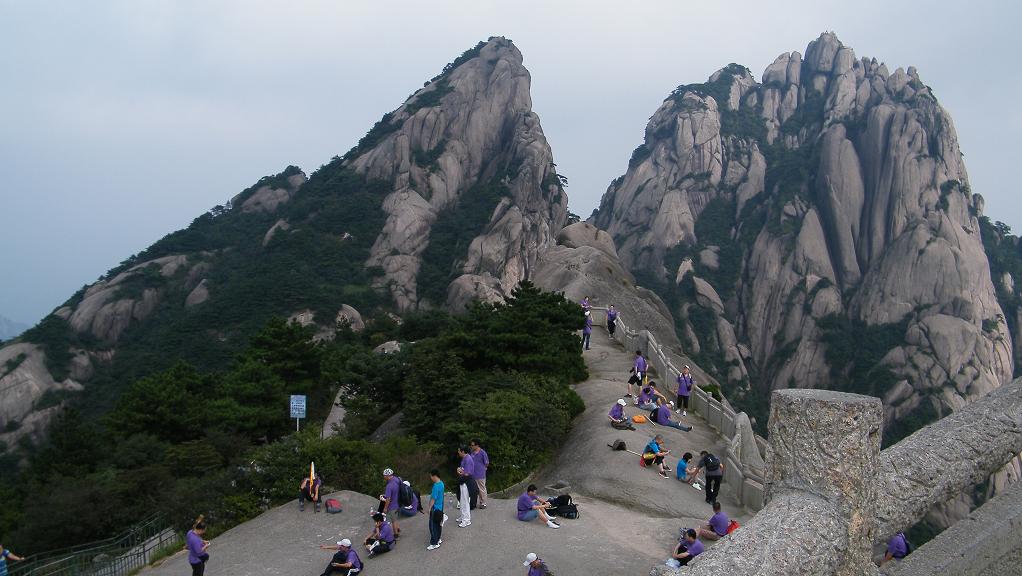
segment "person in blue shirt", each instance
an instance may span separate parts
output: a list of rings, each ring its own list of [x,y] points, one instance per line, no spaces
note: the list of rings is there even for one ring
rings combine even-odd
[[[681,481],[687,481],[687,470],[689,463],[693,457],[692,453],[688,452],[685,452],[677,464],[676,469],[676,478]]]
[[[657,434],[647,445],[644,450],[642,457],[646,462],[647,466],[652,464],[657,466],[659,475],[663,478],[668,478],[667,472],[671,469],[663,463],[664,457],[670,454],[670,450],[663,449],[663,439],[662,435]]]
[[[21,561],[25,558],[16,555],[8,550],[0,543],[0,576],[7,576],[8,572],[7,565],[7,560],[16,561]]]
[[[441,543],[442,527],[448,517],[444,512],[444,492],[445,486],[439,476],[439,472],[436,468],[430,471],[430,478],[433,483],[430,496],[429,520],[430,542],[426,549],[429,550],[434,550],[440,547]]]

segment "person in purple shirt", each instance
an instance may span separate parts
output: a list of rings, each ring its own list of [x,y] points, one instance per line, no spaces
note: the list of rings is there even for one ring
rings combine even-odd
[[[392,520],[395,533],[399,538],[400,530],[397,520],[398,512],[400,508],[399,499],[399,491],[401,482],[401,478],[395,475],[393,469],[387,468],[382,472],[386,483],[384,494],[379,496],[381,502],[376,512],[387,513]]]
[[[627,418],[624,413],[624,407],[628,403],[623,399],[619,399],[612,407],[608,414],[612,427],[621,430],[637,430]]]
[[[689,399],[694,383],[689,366],[685,365],[677,379],[678,387],[677,394],[678,408],[682,416],[686,416],[689,405]]]
[[[636,350],[633,366],[630,372],[631,376],[627,382],[627,392],[625,396],[627,398],[633,397],[632,390],[632,386],[634,383],[637,387],[642,385],[644,375],[647,369],[647,363],[640,350]]]
[[[314,512],[318,513],[320,510],[320,490],[322,482],[320,476],[317,471],[314,481],[310,482],[309,477],[304,477],[300,485],[299,503],[300,507],[300,511],[304,511],[306,499],[314,502]]]
[[[909,543],[903,532],[899,532],[888,541],[887,549],[884,557],[879,564],[882,565],[892,560],[900,560],[909,554]]]
[[[585,296],[581,302],[580,304],[584,311],[587,311],[591,310],[590,298],[589,296]]]
[[[412,488],[412,494],[411,503],[407,506],[401,507],[399,510],[399,514],[404,517],[413,517],[423,512],[421,504],[421,495]],[[409,481],[403,479],[402,484],[407,486],[411,489],[411,485]]]
[[[207,552],[210,542],[202,538],[205,532],[206,528],[203,515],[200,515],[196,520],[192,528],[186,535],[186,548],[188,551],[188,561],[191,567],[193,576],[203,576],[205,564],[209,560],[209,555]]]
[[[655,381],[650,381],[641,387],[639,396],[637,402],[638,408],[645,410],[652,410],[658,407],[657,398],[661,399],[665,402],[667,402],[667,398],[657,390]]]
[[[606,315],[607,315],[607,327],[608,333],[611,338],[614,338],[616,329],[616,324],[619,314],[612,303],[608,308]]]
[[[720,502],[714,501],[712,506],[714,513],[710,518],[707,524],[700,527],[698,533],[699,537],[708,540],[714,541],[726,535],[730,522],[727,514],[722,511]]]
[[[672,555],[672,558],[677,561],[680,566],[686,565],[696,556],[704,551],[704,545],[699,541],[695,530],[690,528],[686,530],[683,538]]]
[[[470,441],[469,446],[474,463],[474,468],[473,477],[476,482],[478,493],[479,508],[486,509],[487,503],[486,476],[490,460],[486,451],[481,448],[481,441],[477,438]]]
[[[459,527],[466,527],[471,525],[471,510],[477,495],[477,485],[473,476],[475,469],[475,462],[465,446],[458,447],[458,455],[460,459],[460,465],[457,470],[459,486],[459,504],[461,515],[458,519]]]
[[[364,544],[368,553],[368,558],[372,558],[390,551],[394,548],[396,541],[394,531],[392,525],[386,521],[385,515],[381,513],[376,513],[373,517],[375,526],[371,534],[364,540]]]
[[[522,565],[530,568],[529,569],[526,576],[546,576],[550,574],[549,570],[542,559],[538,558],[537,554],[533,553],[529,553],[526,557],[526,561]]]
[[[530,484],[527,488],[526,492],[520,495],[517,501],[517,516],[518,520],[528,522],[538,517],[545,521],[548,527],[556,529],[561,527],[554,522],[552,518],[545,510],[551,505],[547,500],[541,498],[536,494],[537,488],[534,484]]]
[[[335,554],[321,576],[353,576],[361,571],[362,564],[356,552],[352,547],[351,541],[347,539],[338,540],[336,547],[320,546],[321,549],[336,549]]]
[[[674,422],[670,419],[673,406],[673,402],[669,402],[665,405],[662,397],[658,397],[657,402],[656,423],[663,426],[672,427],[687,432],[692,430],[692,427],[684,425],[679,422]]]
[[[592,316],[590,310],[585,310],[585,320],[582,332],[582,345],[584,350],[590,350],[590,342],[592,330]]]

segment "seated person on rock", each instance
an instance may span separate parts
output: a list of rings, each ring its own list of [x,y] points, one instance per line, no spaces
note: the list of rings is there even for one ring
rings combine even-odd
[[[698,540],[696,531],[693,529],[687,529],[678,545],[672,555],[672,559],[676,560],[680,566],[685,566],[696,556],[704,551],[704,545]]]
[[[360,572],[362,568],[362,563],[356,552],[352,548],[351,540],[346,539],[337,542],[336,548],[324,546],[319,547],[323,549],[337,549],[332,559],[321,576],[352,576]]]
[[[688,468],[693,456],[691,452],[685,452],[676,465],[676,478],[681,481],[688,482]]]
[[[517,518],[521,521],[530,521],[538,517],[545,521],[548,527],[558,529],[560,526],[553,522],[553,517],[548,514],[546,510],[551,506],[549,502],[537,495],[537,488],[534,484],[530,484],[527,488],[526,492],[519,496],[517,503]]]
[[[668,478],[667,471],[671,471],[669,467],[663,463],[664,457],[670,454],[670,450],[664,449],[663,444],[663,436],[658,434],[646,445],[642,456],[647,466],[652,465],[656,465],[660,476],[664,478]]]
[[[908,555],[910,545],[906,537],[903,532],[899,532],[888,541],[887,549],[883,558],[880,562],[881,566],[892,560],[901,560]]]
[[[304,477],[300,485],[299,503],[300,507],[300,511],[304,511],[306,499],[314,503],[314,511],[318,513],[320,510],[320,490],[322,482],[319,473],[317,472],[313,481],[308,477]]]
[[[388,552],[394,548],[396,541],[392,525],[387,521],[384,514],[377,512],[373,517],[375,524],[374,528],[371,534],[365,539],[364,544],[369,553],[368,557],[373,558],[381,554]]]
[[[687,432],[692,430],[691,426],[684,425],[679,422],[675,422],[671,420],[671,415],[673,411],[673,402],[664,402],[664,398],[662,396],[657,398],[657,408],[655,422],[659,425],[671,427]]]
[[[710,518],[707,524],[700,527],[698,531],[698,536],[705,540],[715,541],[727,534],[730,521],[726,513],[721,510],[721,504],[717,501],[713,501],[712,508],[714,513]]]
[[[407,506],[400,507],[398,512],[401,516],[408,517],[412,517],[419,513],[423,513],[421,505],[421,497],[420,493],[414,490],[411,490],[412,494],[412,498],[411,503]],[[403,479],[402,484],[411,488],[410,482]]]
[[[636,430],[629,419],[624,415],[624,408],[627,403],[624,399],[619,399],[612,407],[608,415],[613,428],[621,430]]]
[[[667,401],[666,397],[657,390],[655,381],[649,381],[648,383],[640,388],[640,393],[637,402],[638,407],[643,410],[654,410],[658,405],[656,400],[661,399],[665,402]]]

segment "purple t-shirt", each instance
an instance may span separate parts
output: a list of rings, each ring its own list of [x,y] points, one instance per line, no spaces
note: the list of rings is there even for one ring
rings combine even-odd
[[[677,394],[681,396],[689,396],[693,385],[693,381],[691,375],[686,375],[682,374],[684,375],[679,375],[677,380],[678,384],[678,390]]]
[[[186,536],[186,545],[188,552],[188,560],[190,564],[198,564],[203,561],[199,558],[203,553],[203,539],[193,531],[191,529]]]
[[[592,330],[592,319],[591,315],[585,317],[585,323],[583,329],[583,334],[591,334]]]
[[[384,521],[380,527],[380,540],[381,540],[389,544],[393,544],[395,539],[392,525],[388,522]]]
[[[473,458],[470,454],[466,454],[462,459],[460,465],[464,472],[464,476],[469,477],[474,477],[475,465]]]
[[[347,557],[346,562],[350,562],[352,564],[352,568],[361,570],[362,566],[360,559],[356,552],[352,547],[347,553]]]
[[[907,555],[907,547],[903,533],[898,533],[888,541],[887,552],[891,554],[895,558],[900,559]]]
[[[612,418],[616,420],[623,420],[624,416],[623,406],[617,403],[615,403],[608,414]]]
[[[729,518],[722,510],[714,514],[709,520],[709,524],[716,533],[721,536],[726,535],[729,524]]]
[[[396,476],[392,476],[386,485],[384,496],[388,499],[390,503],[387,509],[388,512],[398,510],[399,506],[399,486],[401,482],[400,478]]]
[[[639,404],[644,404],[651,403],[655,396],[653,393],[653,388],[650,386],[645,386],[640,391],[639,400]]]
[[[636,372],[645,372],[647,368],[647,364],[645,358],[641,356],[637,356],[634,362],[634,368]]]
[[[540,563],[537,567],[530,566],[527,576],[545,576],[548,572],[545,565],[540,559]]]
[[[690,544],[687,544],[687,552],[692,556],[696,556],[704,551],[704,545],[700,540],[696,539],[695,541]]]
[[[472,452],[471,454],[474,464],[474,471],[472,475],[473,478],[478,479],[485,480],[486,476],[487,468],[490,462],[488,455],[484,449],[480,448],[477,452]]]
[[[525,515],[531,510],[533,509],[535,497],[529,495],[527,491],[518,497],[517,506],[517,518],[520,520],[524,520]]]
[[[619,313],[615,310],[608,310],[607,312],[607,316],[608,322],[615,322]]]
[[[657,408],[657,412],[656,417],[657,423],[662,425],[670,422],[670,410],[667,405],[662,405]]]

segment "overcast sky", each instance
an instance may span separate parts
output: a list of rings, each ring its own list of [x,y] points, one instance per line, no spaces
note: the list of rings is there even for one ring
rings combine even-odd
[[[890,70],[913,65],[953,116],[975,191],[986,196],[986,214],[1022,230],[1022,201],[1016,193],[1017,142],[1022,131],[1017,33],[1022,11],[1014,1],[884,1],[830,2],[642,0],[633,2],[479,1],[178,1],[69,2],[0,0],[0,311],[0,315],[31,324],[113,266],[260,179],[295,163],[308,173],[351,147],[368,128],[467,48],[494,34],[513,38],[532,74],[532,97],[561,173],[569,177],[570,210],[586,218],[597,205],[610,180],[622,174],[650,116],[675,85],[702,81],[730,61],[747,65],[758,80],[766,66],[781,52],[800,51],[824,30],[832,30],[857,54],[886,62]]]

